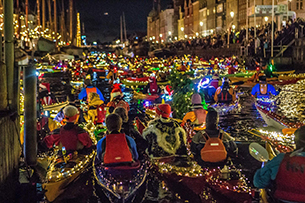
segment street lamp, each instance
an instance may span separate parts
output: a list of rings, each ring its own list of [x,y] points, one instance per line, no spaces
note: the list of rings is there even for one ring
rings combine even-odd
[[[187,38],[187,35],[185,35],[185,38]]]
[[[266,17],[268,16],[264,17],[265,22],[269,21],[268,20],[268,17]]]
[[[168,35],[171,36],[172,32],[170,31],[169,30]]]
[[[162,34],[158,35],[162,38]]]
[[[181,27],[181,31],[183,32],[184,31],[184,27]]]
[[[234,20],[234,12],[232,11],[231,10],[230,15],[232,19],[232,20],[229,25],[228,28],[228,34],[227,47],[229,48],[230,41],[229,43],[230,35],[230,28]]]
[[[234,25],[232,25],[232,29],[235,30],[236,26]]]
[[[202,37],[202,30],[203,22],[202,21],[198,24],[200,24],[200,33]]]
[[[196,34],[197,38],[199,34],[197,31]]]

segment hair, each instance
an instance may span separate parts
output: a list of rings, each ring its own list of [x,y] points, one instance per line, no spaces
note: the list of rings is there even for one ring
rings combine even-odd
[[[127,122],[129,118],[128,119],[128,114],[126,109],[122,107],[117,107],[116,109],[115,107],[114,113],[118,114],[122,119],[122,120],[125,124]]]
[[[108,115],[106,119],[106,125],[107,129],[110,133],[114,131],[120,131],[121,129],[122,123],[122,119],[118,114],[114,113],[109,115]]]
[[[294,134],[295,136],[295,142],[296,148],[297,150],[303,148],[304,148],[303,151],[305,151],[305,126],[300,127],[298,130],[296,130]]]
[[[91,101],[96,97],[100,98],[98,94],[94,92],[90,92],[92,93],[89,93],[88,100]]]
[[[219,119],[218,113],[214,108],[210,107],[209,106],[208,111],[206,118],[206,129],[216,129],[218,125]]]
[[[91,80],[89,79],[85,79],[84,84],[87,86],[91,86],[92,84],[91,85]]]

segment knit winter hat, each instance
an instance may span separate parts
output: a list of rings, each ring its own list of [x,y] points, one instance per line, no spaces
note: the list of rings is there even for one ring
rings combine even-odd
[[[192,108],[194,109],[203,108],[202,102],[202,98],[201,98],[200,94],[196,93],[192,95],[192,103],[193,107]]]
[[[75,106],[69,105],[67,106],[63,109],[63,110],[65,117],[65,119],[69,122],[75,122],[77,118],[79,113],[78,109]]]
[[[171,113],[171,106],[168,104],[159,104],[156,109],[156,113],[159,115],[160,115],[165,118],[169,118]]]

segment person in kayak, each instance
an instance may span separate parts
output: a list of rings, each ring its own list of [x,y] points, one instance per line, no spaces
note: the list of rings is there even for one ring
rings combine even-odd
[[[256,171],[254,178],[254,186],[258,188],[275,188],[274,197],[282,202],[305,202],[305,184],[304,186],[305,178],[304,174],[305,158],[305,126],[303,126],[294,132],[295,137],[295,141],[296,149],[291,153],[280,153],[270,161],[266,163],[264,167]]]
[[[92,91],[89,95],[88,112],[88,122],[89,120],[91,121],[95,124],[99,124],[103,123],[105,119],[106,113],[104,102],[105,101],[100,100],[100,98],[98,94],[93,92]]]
[[[203,107],[202,103],[202,99],[200,95],[201,94],[196,93],[194,94],[193,94],[191,99],[192,101],[192,110],[194,111],[189,112],[184,116],[183,121],[181,126],[183,127],[187,122],[190,122],[191,126],[193,126],[193,130],[197,132],[204,129],[205,125],[206,117],[207,112],[206,111]]]
[[[67,96],[69,97],[68,98],[69,104],[67,106],[71,105],[77,107],[79,112],[79,118],[77,123],[80,124],[84,122],[85,122],[84,115],[83,116],[83,111],[80,107],[80,102],[79,100],[75,100],[75,96],[71,94]],[[59,112],[58,112],[53,120],[54,121],[59,122],[57,123],[64,124],[65,122],[65,116],[63,111],[65,107],[64,107],[62,108],[61,108]]]
[[[138,154],[136,146],[134,139],[128,136],[121,132],[122,123],[122,119],[119,115],[114,113],[107,116],[106,121],[106,126],[109,133],[97,143],[97,156],[104,164],[113,165],[129,164],[137,160],[138,160]]]
[[[147,128],[144,129],[143,133],[143,137],[147,140],[148,146],[147,152],[149,156],[154,157],[164,157],[174,155],[185,156],[187,155],[186,144],[186,133],[183,128],[180,127],[179,123],[171,118],[170,117],[171,112],[171,108],[169,104],[159,104],[156,109],[157,117],[153,121],[149,122]]]
[[[216,72],[212,77],[212,81],[210,82],[210,86],[213,86],[216,90],[219,86],[219,76]]]
[[[97,88],[92,86],[91,81],[90,79],[85,79],[84,84],[85,86],[86,87],[82,89],[78,96],[79,101],[80,100],[84,100],[84,99],[88,101],[88,97],[89,93],[93,92],[97,93],[100,97],[100,98],[102,101],[106,101],[105,100],[101,91]]]
[[[199,164],[203,166],[210,165],[221,165],[225,163],[228,154],[230,158],[236,157],[236,155],[238,150],[235,143],[233,138],[222,130],[218,128],[219,117],[218,113],[215,109],[210,107],[207,114],[206,119],[206,129],[199,132],[195,134],[192,140],[191,145],[191,151],[195,159]]]
[[[48,148],[52,148],[54,144],[57,146],[61,147],[65,147],[66,151],[69,152],[77,151],[81,151],[86,148],[90,148],[92,145],[92,141],[88,133],[76,124],[79,116],[79,112],[77,108],[74,106],[70,105],[66,107],[65,107],[63,111],[65,116],[66,121],[66,125],[52,131],[50,135],[44,138],[44,141],[43,141]]]
[[[134,124],[133,125],[133,120],[129,119],[128,114],[128,113],[125,108],[121,107],[117,107],[114,111],[114,113],[118,114],[122,119],[122,127],[121,132],[126,134],[133,138],[135,141],[137,146],[137,150],[138,150],[140,156],[144,154],[145,150],[147,147],[147,143],[145,139],[142,136],[139,131],[136,130]]]
[[[107,105],[108,108],[109,106],[109,113],[113,113],[114,109],[117,107],[121,107],[125,108],[127,112],[130,110],[129,104],[123,99],[123,94],[120,88],[119,84],[115,84],[113,87],[111,94],[111,100]]]
[[[267,84],[266,80],[266,76],[260,76],[259,79],[259,83],[257,84],[253,87],[251,92],[252,96],[256,97],[257,98],[268,98],[272,95],[276,95],[275,96],[278,94],[273,85],[269,84]]]
[[[222,86],[218,87],[214,96],[214,98],[215,102],[222,103],[231,103],[235,101],[236,99],[236,94],[234,90],[229,84],[229,79],[225,77],[224,77],[222,81]]]

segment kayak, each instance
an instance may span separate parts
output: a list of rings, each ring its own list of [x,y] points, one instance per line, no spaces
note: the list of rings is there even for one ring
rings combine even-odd
[[[86,171],[86,169],[91,163],[96,152],[92,151],[90,154],[86,155],[74,153],[73,155],[71,154],[64,157],[62,156],[54,155],[49,162],[48,167],[46,178],[45,182],[42,185],[42,187],[45,191],[45,195],[48,201],[50,202],[54,201],[57,197],[65,191],[69,184],[79,177],[80,175]]]
[[[149,77],[144,77],[140,78],[134,77],[128,77],[130,78],[122,79],[121,81],[124,85],[129,86],[146,86],[149,82]],[[169,84],[168,80],[163,82],[157,82],[158,85],[165,85]]]
[[[106,166],[102,165],[100,161],[95,157],[95,159],[93,162],[93,173],[98,187],[96,187],[97,191],[98,192],[102,191],[108,198],[110,202],[132,202],[136,196],[137,192],[140,188],[140,187],[144,185],[147,175],[147,162],[140,163],[139,161],[134,163],[130,166]]]
[[[134,91],[133,96],[133,98],[141,100],[153,101],[159,98],[159,95],[155,94],[145,94],[138,92]]]
[[[205,200],[213,198],[209,195],[207,195],[205,191],[209,189],[213,190],[217,193],[221,195],[234,202],[238,202],[243,203],[248,202],[252,202],[254,194],[254,192],[251,188],[247,186],[246,182],[246,178],[242,176],[239,170],[229,168],[225,173],[219,167],[213,168],[203,168],[194,161],[177,161],[174,156],[169,156],[171,157],[167,157],[156,159],[152,159],[152,165],[164,180],[172,182],[172,185],[178,187],[178,186],[184,188],[185,191],[191,192],[195,195],[205,194]]]

